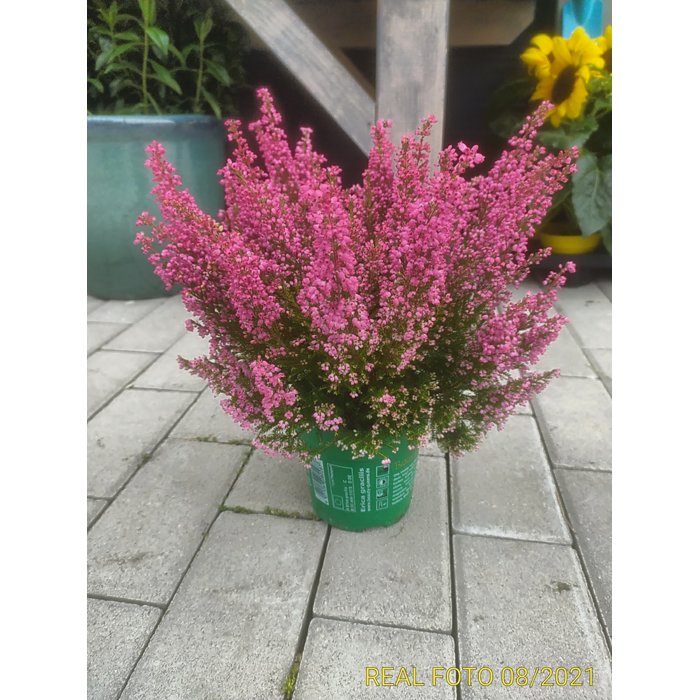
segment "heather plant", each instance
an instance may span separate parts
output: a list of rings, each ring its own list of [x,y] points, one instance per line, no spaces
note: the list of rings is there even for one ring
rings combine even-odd
[[[151,229],[136,238],[166,285],[181,284],[183,303],[193,316],[187,328],[209,339],[209,355],[180,361],[181,366],[207,381],[214,392],[225,396],[221,406],[238,423],[257,432],[256,445],[273,452],[312,458],[304,436],[316,432],[359,454],[376,455],[403,436],[413,445],[435,438],[443,449],[459,452],[473,449],[486,431],[504,423],[513,410],[543,388],[556,371],[538,372],[532,368],[566,320],[551,310],[571,263],[549,276],[543,290],[513,301],[512,293],[549,250],[528,254],[528,240],[574,168],[575,150],[551,154],[533,141],[551,105],[543,104],[528,119],[487,173],[467,178],[467,171],[484,161],[476,146],[445,147],[433,168],[426,139],[435,120],[429,118],[395,150],[389,138],[390,120],[379,121],[372,129],[373,146],[361,184],[343,188],[340,169],[312,149],[310,128],[303,128],[295,146],[290,144],[268,90],[260,89],[261,117],[249,127],[255,137],[258,153],[247,143],[240,121],[227,122],[234,153],[220,172],[226,204],[217,219],[201,211],[156,142],[147,149],[162,221],[145,212],[138,223]]]

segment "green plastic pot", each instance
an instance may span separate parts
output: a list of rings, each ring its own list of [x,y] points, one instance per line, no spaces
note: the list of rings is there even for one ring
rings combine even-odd
[[[381,454],[371,458],[353,459],[351,452],[340,448],[332,442],[332,433],[319,432],[304,436],[308,448],[321,453],[313,460],[307,474],[313,508],[318,517],[332,525],[344,530],[357,531],[392,525],[401,519],[410,506],[418,457],[418,446],[412,446],[403,438],[398,442],[398,447],[382,449]],[[391,461],[389,465],[383,465],[382,460],[388,456]]]
[[[133,243],[137,230],[136,219],[144,210],[158,215],[158,208],[150,194],[153,184],[150,171],[144,167],[146,146],[156,139],[165,146],[168,160],[177,168],[183,183],[203,210],[215,216],[223,206],[223,193],[217,172],[225,162],[226,145],[225,128],[221,121],[213,117],[197,115],[153,116],[88,116],[87,243],[88,293],[102,299],[141,299],[166,296],[178,290],[167,291],[140,248]]]

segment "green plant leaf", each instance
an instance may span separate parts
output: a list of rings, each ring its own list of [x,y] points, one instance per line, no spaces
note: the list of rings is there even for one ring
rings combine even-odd
[[[126,41],[130,41],[139,42],[141,41],[141,37],[132,31],[122,31],[124,32],[119,32],[114,35],[115,38]]]
[[[104,88],[102,84],[99,80],[92,78],[88,78],[88,83],[101,93],[104,93]]]
[[[120,61],[115,61],[108,64],[103,73],[104,75],[108,75],[112,73],[129,73],[137,77],[141,75],[141,71],[133,65],[129,63]]]
[[[138,0],[139,7],[144,21],[147,25],[151,25],[155,23],[156,17],[156,4],[155,0]]]
[[[221,109],[219,103],[213,95],[202,86],[202,94],[212,110],[215,116],[220,119],[222,118]]]
[[[111,49],[107,55],[101,53],[98,57],[95,66],[97,71],[101,70],[105,65],[114,63],[119,57],[128,52],[135,49],[140,45],[136,42],[129,42],[129,43],[117,45]]]
[[[208,9],[203,18],[195,18],[194,23],[195,31],[200,41],[203,42],[212,30],[213,26],[212,11]]]
[[[197,44],[191,43],[186,46],[182,51],[182,55],[185,62],[186,62],[192,52],[197,52],[199,48]]]
[[[214,61],[206,60],[205,63],[206,71],[220,83],[225,86],[230,86],[232,82],[230,75],[223,65]]]
[[[157,27],[148,27],[146,32],[154,47],[159,58],[164,59],[167,57],[170,41],[168,34],[163,30]]]
[[[182,95],[182,90],[180,86],[167,68],[152,59],[149,62],[154,72],[152,77],[173,90],[179,95]]]
[[[186,63],[183,54],[171,43],[169,49],[170,53],[174,55],[182,67],[184,67]]]
[[[572,201],[579,226],[583,235],[586,236],[601,230],[611,220],[612,212],[612,157],[608,155],[598,159],[594,154],[587,152],[580,156],[577,163],[577,171],[572,177]]]

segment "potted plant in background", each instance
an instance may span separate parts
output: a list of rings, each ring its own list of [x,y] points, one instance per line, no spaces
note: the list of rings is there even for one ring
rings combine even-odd
[[[345,190],[340,171],[312,149],[310,128],[303,129],[298,143],[291,147],[268,90],[260,89],[261,118],[249,126],[256,136],[258,157],[248,145],[239,122],[228,122],[235,153],[220,172],[227,205],[217,219],[202,211],[182,183],[160,143],[147,148],[162,220],[144,212],[139,223],[151,229],[135,238],[166,285],[181,284],[183,302],[193,317],[187,328],[209,339],[209,356],[180,360],[181,366],[207,381],[214,392],[225,396],[221,407],[236,421],[257,432],[256,447],[306,460],[312,501],[318,516],[343,529],[360,530],[397,521],[410,504],[419,446],[434,438],[445,451],[473,450],[486,430],[503,424],[513,410],[543,388],[556,372],[536,372],[533,367],[566,320],[550,312],[570,264],[549,276],[545,289],[513,302],[512,293],[548,251],[528,252],[528,241],[574,166],[571,152],[552,154],[532,142],[548,108],[545,103],[525,124],[487,174],[467,179],[465,172],[483,160],[476,147],[448,147],[439,154],[439,167],[431,169],[427,137],[434,119],[426,119],[413,137],[404,137],[396,153],[388,137],[390,122],[380,121],[372,130],[374,144],[362,182]]]
[[[512,134],[533,102],[548,100],[553,103],[546,125],[538,134],[538,142],[553,150],[576,147],[579,153],[576,173],[555,198],[552,207],[540,226],[538,239],[556,253],[575,255],[596,250],[601,240],[608,253],[612,252],[612,29],[608,27],[603,36],[591,40],[580,26],[567,38],[539,34],[532,39],[531,46],[520,56],[529,73],[503,87],[493,98],[491,127],[504,138]]]
[[[103,2],[92,0],[88,5],[88,293],[101,298],[133,299],[163,296],[166,291],[141,255],[133,249],[134,221],[140,212],[151,207],[148,179],[143,170],[143,150],[154,138],[166,144],[185,181],[205,209],[214,214],[224,204],[215,171],[225,162],[226,137],[221,115],[234,114],[233,94],[242,81],[241,59],[244,34],[231,17],[230,7],[193,0]]]

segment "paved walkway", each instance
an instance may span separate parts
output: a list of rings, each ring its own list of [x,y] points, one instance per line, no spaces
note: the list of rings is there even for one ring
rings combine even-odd
[[[542,361],[543,367],[560,367],[563,375],[501,431],[491,433],[478,453],[448,459],[431,447],[420,458],[413,503],[406,518],[391,528],[355,534],[333,529],[313,517],[302,465],[270,458],[250,447],[250,435],[232,423],[200,380],[177,368],[176,355],[192,356],[205,349],[200,338],[184,332],[185,313],[178,298],[121,303],[88,298],[88,698],[136,700],[270,700],[292,696],[297,700],[385,698],[610,698],[611,609],[611,294],[609,281],[562,290],[559,307],[572,321]]]

